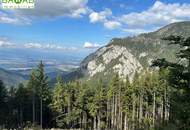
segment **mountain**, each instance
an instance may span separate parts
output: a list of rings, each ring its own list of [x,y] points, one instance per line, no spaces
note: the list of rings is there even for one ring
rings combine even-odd
[[[2,80],[6,86],[15,86],[15,87],[20,83],[26,83],[29,78],[29,74],[31,73],[31,70],[7,70],[0,68],[0,80]],[[47,71],[46,74],[48,77],[48,78],[50,85],[53,85],[55,83],[57,75],[59,74],[64,76],[70,72],[68,71],[63,71],[58,69],[54,69],[54,70],[51,69]]]
[[[10,86],[14,85],[18,85],[18,84],[23,82],[26,83],[30,76],[31,71],[32,71],[31,69],[23,70],[7,70],[0,68],[0,79],[3,80],[6,85]],[[61,75],[64,76],[69,73],[70,73],[70,70],[66,70],[66,71],[60,69],[48,67],[46,67],[45,70],[46,74],[48,77],[49,84],[50,86],[55,85],[53,84],[57,81],[56,80],[57,75]],[[11,80],[14,79],[16,80]],[[16,78],[15,76],[16,74]],[[3,72],[5,73],[2,73]]]
[[[139,72],[144,69],[150,66],[152,61],[158,58],[165,58],[171,61],[176,61],[176,57],[175,57],[174,53],[176,53],[178,49],[176,46],[167,44],[166,41],[160,40],[164,37],[171,35],[182,35],[185,37],[190,36],[190,22],[183,22],[173,23],[162,28],[154,32],[147,33],[141,34],[137,36],[122,38],[115,38],[110,41],[109,44],[99,49],[95,52],[86,57],[81,63],[79,69],[75,73],[78,75],[82,75],[84,79],[94,79],[98,78],[109,79],[114,73],[118,73],[121,78],[125,78],[127,76],[132,80],[136,72]]]
[[[1,68],[0,69],[0,80],[2,80],[3,81],[5,85],[10,86],[15,86],[19,84],[20,83],[24,83],[22,82],[26,81],[26,78],[22,75],[18,73],[13,72],[5,70]]]
[[[45,71],[47,76],[48,76],[49,79],[56,78],[58,74],[65,75],[69,73],[70,71],[69,70],[65,71],[62,70],[57,68],[49,67],[45,67]],[[31,74],[32,69],[25,69],[27,70],[23,69],[21,70],[8,70],[8,71],[19,74],[23,76],[27,79],[28,79],[30,74]]]

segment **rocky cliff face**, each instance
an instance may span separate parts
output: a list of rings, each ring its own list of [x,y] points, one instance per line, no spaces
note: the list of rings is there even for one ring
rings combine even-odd
[[[174,53],[176,53],[178,49],[178,47],[171,45],[169,45],[164,41],[160,39],[164,37],[171,35],[177,35],[190,36],[190,22],[182,22],[178,23],[174,23],[162,28],[157,31],[149,33],[139,35],[134,37],[120,38],[116,38],[112,39],[108,45],[101,48],[94,53],[85,58],[82,62],[79,69],[80,73],[82,73],[87,79],[91,79],[96,77],[99,78],[106,78],[104,77],[110,78],[113,74],[114,73],[118,73],[121,78],[125,78],[127,76],[132,80],[136,72],[139,72],[146,68],[150,66],[152,60],[159,58],[165,58],[172,61],[176,60],[176,57],[174,57]]]
[[[136,57],[130,52],[132,50],[130,50],[125,47],[117,45],[112,45],[110,46],[101,48],[97,53],[97,56],[91,60],[86,64],[89,76],[92,77],[98,73],[103,73],[104,76],[108,75],[110,72],[114,73],[118,73],[120,77],[124,78],[127,76],[125,75],[130,75],[130,78],[133,78],[135,71],[139,72],[140,71],[144,68],[142,66]]]

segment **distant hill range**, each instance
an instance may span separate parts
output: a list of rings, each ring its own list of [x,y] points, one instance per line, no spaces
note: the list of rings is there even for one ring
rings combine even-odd
[[[32,70],[7,70],[0,68],[0,80],[2,80],[6,86],[10,87],[11,86],[16,86],[14,87],[18,86],[19,83],[25,83],[23,84],[27,83],[28,78],[29,80],[29,75],[31,71]],[[49,79],[50,85],[53,85],[54,82],[52,82],[52,79],[56,79],[57,75],[59,74],[64,76],[65,75],[69,73],[69,72],[56,69],[51,70],[53,69],[50,70],[46,72],[48,73],[46,73]]]
[[[0,81],[1,79],[4,83],[5,84],[8,86],[16,86],[20,83],[22,83],[26,81],[27,77],[24,76],[18,73],[5,70],[1,68],[0,69]]]

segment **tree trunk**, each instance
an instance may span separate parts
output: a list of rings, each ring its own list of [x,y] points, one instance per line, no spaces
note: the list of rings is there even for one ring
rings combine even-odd
[[[32,114],[33,121],[33,125],[35,125],[35,113],[36,115],[35,110],[35,99],[36,101],[35,96],[35,91],[33,87],[33,93],[32,106],[33,111]]]
[[[127,118],[127,114],[125,112],[124,123],[124,130],[128,130],[128,125]]]
[[[22,105],[20,105],[20,125],[22,129],[23,119],[23,114]]]
[[[99,111],[98,114],[98,130],[101,130],[101,119]]]
[[[115,99],[113,95],[112,102],[112,108],[111,112],[112,110],[111,115],[111,128],[114,128],[114,119],[115,115],[114,117],[115,105],[114,107],[115,103]]]
[[[114,129],[117,130],[117,103],[118,105],[117,96],[116,94],[115,101],[115,106],[114,119]]]
[[[189,60],[188,69],[188,73],[190,74],[190,59],[189,57],[188,62]],[[190,87],[190,75],[189,74],[188,84],[189,89]]]
[[[163,122],[163,118],[164,112],[163,113],[164,109],[163,111],[164,105],[164,98],[162,96],[161,109],[160,113],[161,121],[162,122]]]
[[[83,128],[82,119],[83,121],[82,117],[82,114],[80,114],[79,124],[81,129]]]
[[[82,123],[83,129],[86,129],[86,115],[83,111],[83,113],[82,116],[83,114]]]
[[[139,121],[138,123],[139,117],[139,108],[140,107],[136,106],[136,112],[135,121],[134,125],[135,123],[135,128],[133,129],[136,129],[137,125],[139,129]]]
[[[122,123],[121,116],[121,92],[119,90],[118,103],[118,110],[117,123],[117,129],[120,130],[121,130],[121,121]]]
[[[120,125],[119,129],[122,130],[123,130],[123,112],[121,111],[120,121]]]
[[[170,99],[168,97],[168,119],[167,120],[171,119],[170,118],[170,108],[171,110],[170,105]]]
[[[138,100],[140,100],[139,107],[139,125],[141,125],[142,118],[143,114],[143,105],[142,107],[143,103],[143,97],[144,96],[140,95],[140,99]]]
[[[152,114],[153,118],[152,116],[153,120],[152,124],[153,122],[153,126],[155,126],[155,113],[156,103],[156,99],[155,92],[153,92],[153,110]]]
[[[93,118],[94,124],[93,122],[94,125],[93,126],[94,130],[97,130],[97,127],[96,116]]]
[[[110,100],[108,98],[106,105],[107,103],[106,107],[107,105],[106,112],[106,129],[111,127],[110,126],[109,124],[111,124],[109,122],[110,118],[109,120],[110,114]]]
[[[43,103],[42,98],[41,96],[40,105],[40,120],[41,130],[43,129]]]
[[[162,118],[164,119],[162,119],[163,123],[165,123],[166,109],[166,86],[165,88],[163,98],[163,114]]]
[[[71,97],[69,96],[67,109],[68,112],[68,116],[71,112]],[[67,121],[68,127],[70,127],[70,122]],[[83,117],[83,112],[82,114],[82,119]],[[83,123],[82,126],[83,128]],[[83,119],[82,120],[83,122]]]
[[[133,101],[132,106],[133,104],[132,109],[132,130],[134,130],[135,124],[135,95],[134,94],[132,95],[133,99],[132,99]]]
[[[164,94],[164,123],[167,119],[167,111],[168,107],[167,98],[167,86],[166,86]]]

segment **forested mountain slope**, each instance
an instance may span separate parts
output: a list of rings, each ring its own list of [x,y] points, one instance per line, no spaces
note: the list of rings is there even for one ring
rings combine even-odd
[[[134,76],[135,72],[139,72],[145,68],[149,67],[151,63],[154,59],[161,58],[165,58],[170,61],[175,61],[176,59],[175,55],[173,55],[177,52],[178,48],[177,46],[167,44],[166,42],[162,40],[162,38],[171,35],[181,35],[185,37],[189,36],[190,34],[190,22],[180,22],[176,23],[173,23],[162,28],[154,32],[147,33],[141,34],[137,36],[122,38],[115,38],[110,41],[109,44],[99,49],[94,53],[91,54],[84,59],[81,63],[80,67],[76,73],[82,75],[86,78],[88,79],[103,78],[110,78],[113,73],[118,73],[121,78],[125,78],[128,75],[131,81]]]
[[[0,80],[4,81],[5,85],[12,86],[16,86],[20,83],[24,83],[22,82],[26,81],[26,77],[25,77],[22,75],[18,73],[5,70],[1,68],[0,69]]]

